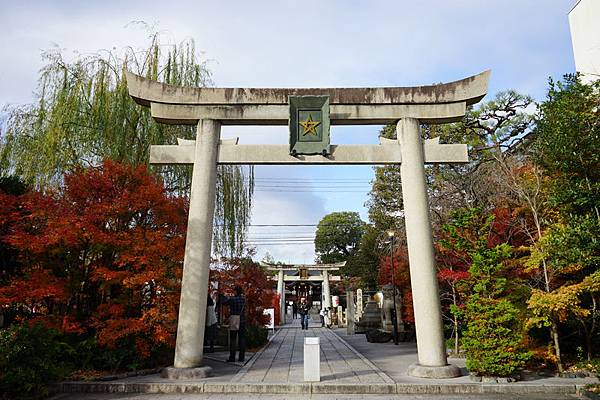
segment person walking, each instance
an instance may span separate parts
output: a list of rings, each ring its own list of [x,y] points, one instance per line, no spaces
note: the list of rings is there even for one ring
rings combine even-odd
[[[230,311],[229,325],[230,355],[226,362],[235,362],[236,344],[237,342],[239,350],[238,362],[245,362],[245,348],[246,344],[245,335],[245,322],[246,324],[245,311],[246,300],[243,294],[243,289],[239,286],[235,286],[234,290],[235,295],[231,297],[227,297],[223,296],[221,304],[228,306]]]
[[[207,353],[214,353],[214,346],[216,338],[217,332],[217,319],[214,302],[210,294],[207,296],[207,300],[206,323],[205,322],[206,330],[206,340],[209,347]]]
[[[298,315],[298,307],[295,301],[294,303],[293,301],[292,305],[292,309],[293,319],[297,319]]]
[[[324,327],[325,325],[325,309],[323,308],[321,308],[319,314],[321,323],[321,327]]]
[[[305,298],[302,298],[298,310],[301,320],[301,326],[303,330],[308,330],[308,329],[309,307],[307,303]]]
[[[325,308],[324,317],[325,321],[325,325],[327,328],[331,328],[331,321],[330,312],[329,308]]]

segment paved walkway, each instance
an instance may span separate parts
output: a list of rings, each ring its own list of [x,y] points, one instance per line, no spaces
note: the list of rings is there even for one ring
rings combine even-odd
[[[287,326],[282,328],[265,350],[261,353],[235,376],[233,381],[244,383],[303,383],[303,345],[305,337],[320,337],[321,381],[336,381],[336,383],[367,383],[371,384],[384,383],[393,383],[394,381],[381,371],[372,363],[357,352],[337,335],[327,328],[311,327],[307,330],[302,330],[296,326]]]
[[[198,380],[166,380],[156,374],[126,378],[105,382],[66,382],[61,385],[62,392],[123,392],[131,394],[113,398],[128,399],[179,399],[178,393],[184,393],[180,399],[240,399],[245,398],[268,399],[283,398],[287,400],[303,398],[330,400],[338,398],[393,398],[414,399],[426,394],[443,394],[444,398],[501,399],[566,399],[580,387],[595,379],[535,378],[521,382],[506,384],[474,383],[466,376],[443,380],[416,378],[405,375],[408,365],[416,361],[415,343],[404,343],[396,346],[391,343],[368,343],[364,335],[347,335],[344,329],[330,330],[312,322],[309,330],[301,330],[297,319],[280,328],[267,346],[252,357],[244,366],[225,363],[218,358],[211,360],[206,357],[204,364],[214,368],[214,376]],[[320,337],[321,346],[321,382],[303,382],[303,343],[306,336]],[[63,394],[57,397],[71,400],[76,398],[102,400],[112,398],[101,394],[86,396],[78,393],[74,395]],[[464,360],[452,359],[452,363],[463,367]],[[142,395],[136,393],[164,393],[161,395]]]

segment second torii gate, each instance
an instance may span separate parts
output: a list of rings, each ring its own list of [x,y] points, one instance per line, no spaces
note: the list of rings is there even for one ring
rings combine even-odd
[[[281,264],[273,264],[261,262],[261,264],[269,270],[278,272],[277,278],[277,291],[280,296],[280,325],[285,324],[285,281],[320,281],[322,284],[322,308],[331,308],[330,281],[338,281],[342,279],[338,276],[329,276],[329,271],[337,271],[347,263],[343,262],[330,264],[313,264],[309,265],[303,264],[295,264],[291,265]],[[315,277],[302,277],[304,276],[292,277],[285,277],[285,271],[321,271],[321,276]]]
[[[140,105],[149,107],[155,120],[162,123],[197,125],[196,140],[181,140],[178,145],[152,145],[150,151],[150,164],[193,164],[189,212],[174,365],[175,369],[198,367],[202,361],[204,331],[215,200],[217,164],[401,164],[402,190],[417,341],[418,363],[409,366],[408,374],[419,377],[448,378],[460,375],[459,368],[447,362],[429,212],[424,163],[468,163],[467,146],[463,144],[440,144],[438,139],[423,140],[420,131],[420,123],[437,124],[459,121],[465,116],[467,106],[477,103],[486,95],[490,70],[458,81],[428,86],[373,88],[258,89],[254,88],[199,88],[171,86],[128,73],[126,77],[130,95]],[[298,154],[287,145],[238,145],[236,141],[220,141],[220,125],[290,125],[290,130],[304,128],[304,134],[303,141],[308,142],[325,131],[314,132],[317,126],[361,124],[382,125],[396,123],[397,140],[382,140],[380,145],[327,145],[322,154]],[[317,123],[307,109],[291,114],[291,97],[311,97],[326,96],[327,100],[320,112],[330,117]]]

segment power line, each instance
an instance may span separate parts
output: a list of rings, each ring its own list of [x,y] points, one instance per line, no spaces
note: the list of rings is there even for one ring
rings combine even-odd
[[[295,245],[302,244],[306,245],[311,244],[309,245],[314,245],[314,243],[309,241],[301,241],[297,242],[266,242],[260,243],[246,242],[242,243],[247,246],[254,246],[273,245]]]
[[[268,181],[275,180],[280,181],[278,180],[301,181],[340,181],[344,182],[349,181],[362,181],[367,182],[372,181],[368,179],[356,178],[325,177],[305,178],[283,177],[257,177],[253,179],[256,181],[259,180],[264,180]]]
[[[320,225],[318,224],[250,224],[247,226],[252,227],[316,227]],[[355,226],[355,224],[351,223],[337,223],[333,224],[321,224],[322,227],[327,227],[348,226]],[[216,224],[214,225],[220,226],[224,225],[222,224]]]
[[[370,186],[350,184],[346,185],[328,184],[313,185],[301,184],[278,183],[274,183],[269,185],[259,184],[254,186],[255,189],[260,188],[288,188],[297,189],[295,188],[304,189],[317,189],[321,188],[328,189],[362,189],[370,191]]]
[[[276,227],[280,226],[291,227],[316,227],[319,225],[317,224],[251,224],[248,226],[261,227]],[[339,224],[324,224],[321,226],[328,226],[326,227],[335,226],[353,226],[354,224],[341,223]]]
[[[302,193],[300,192],[309,193],[359,193],[364,194],[367,193],[363,190],[308,190],[283,190],[269,189],[267,190],[255,189],[256,192],[275,192]]]

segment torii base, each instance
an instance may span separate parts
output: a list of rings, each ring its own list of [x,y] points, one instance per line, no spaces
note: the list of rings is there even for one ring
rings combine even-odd
[[[185,368],[165,367],[161,372],[161,378],[164,378],[174,380],[182,380],[199,379],[208,377],[212,376],[212,367],[208,366],[200,366],[202,367]]]
[[[409,376],[417,377],[421,378],[444,379],[453,378],[458,377],[462,375],[459,367],[455,365],[435,366],[425,366],[415,363],[409,366],[407,371]]]

